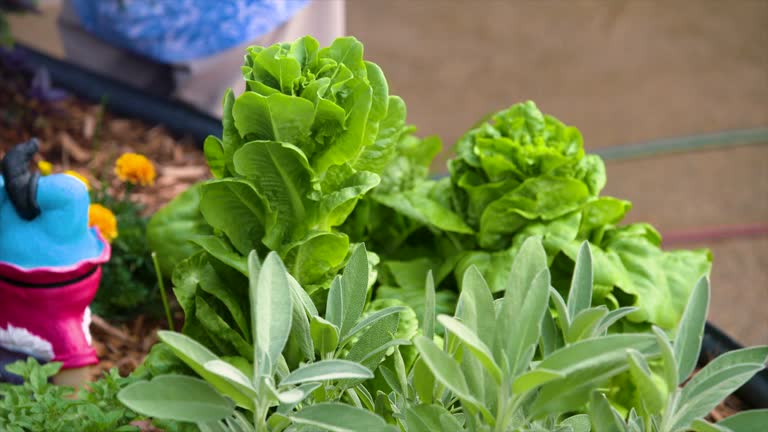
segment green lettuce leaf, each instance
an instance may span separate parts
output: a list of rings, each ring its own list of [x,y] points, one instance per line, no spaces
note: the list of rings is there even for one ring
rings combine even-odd
[[[553,117],[541,113],[533,102],[528,101],[499,112],[466,133],[456,144],[457,158],[449,162],[453,191],[453,205],[477,233],[477,242],[481,248],[496,250],[509,248],[511,236],[532,222],[551,220],[581,208],[600,192],[605,183],[605,166],[598,156],[585,156],[581,134],[576,128],[565,125]]]
[[[151,250],[157,253],[160,269],[163,276],[170,278],[176,264],[186,258],[200,251],[200,247],[189,241],[194,237],[202,235],[211,235],[213,231],[201,214],[199,207],[202,183],[197,183],[177,196],[153,215],[147,226],[147,241]]]
[[[349,258],[351,243],[349,236],[340,230],[361,200],[380,184],[380,174],[397,155],[397,146],[405,132],[406,105],[399,97],[390,95],[386,79],[379,66],[364,59],[362,43],[351,37],[340,38],[324,49],[312,37],[302,37],[291,43],[248,47],[242,70],[247,90],[239,96],[228,90],[223,98],[222,137],[208,137],[204,151],[215,178],[197,187],[197,199],[187,205],[209,237],[170,257],[167,271],[178,262],[173,284],[187,319],[184,332],[200,340],[217,354],[241,356],[252,340],[243,328],[232,288],[221,282],[224,274],[243,274],[244,259],[253,249],[262,257],[272,250],[278,253],[293,277],[309,292],[322,308],[325,303],[323,291]],[[168,219],[185,215],[171,208]],[[174,245],[190,239],[181,234]],[[158,236],[157,244],[162,244],[166,237]]]

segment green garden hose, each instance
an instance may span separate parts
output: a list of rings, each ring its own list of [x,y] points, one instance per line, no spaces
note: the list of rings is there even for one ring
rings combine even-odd
[[[638,143],[616,146],[593,151],[607,161],[614,161],[627,160],[675,153],[759,144],[768,144],[768,128],[730,130],[716,133],[661,139]]]

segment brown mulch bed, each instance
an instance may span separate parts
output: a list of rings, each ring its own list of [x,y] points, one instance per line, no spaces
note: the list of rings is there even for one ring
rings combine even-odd
[[[76,171],[88,179],[92,185],[99,185],[102,179],[111,190],[118,190],[120,183],[113,172],[114,162],[121,154],[128,152],[141,153],[151,160],[155,166],[157,177],[154,185],[138,188],[132,192],[133,199],[145,206],[146,214],[151,214],[196,181],[211,177],[203,155],[188,138],[176,139],[162,126],[151,126],[137,120],[116,117],[105,111],[101,105],[86,103],[72,98],[57,103],[36,120],[28,122],[33,127],[23,128],[4,126],[0,127],[0,157],[13,145],[35,137],[40,141],[40,150],[36,160],[44,159],[54,164],[54,171],[59,172],[69,169]]]
[[[139,188],[132,193],[134,199],[145,205],[147,214],[151,213],[195,182],[210,176],[203,154],[189,138],[176,139],[164,127],[113,115],[100,104],[89,103],[72,96],[61,98],[61,92],[43,83],[39,75],[36,81],[21,61],[0,51],[0,158],[12,146],[36,136],[40,143],[40,152],[36,157],[53,163],[56,171],[71,169],[83,175],[95,186],[103,182],[112,190],[117,190],[120,185],[113,171],[114,161],[125,152],[142,153],[154,163],[157,173],[156,183],[152,186]]]
[[[112,323],[98,316],[93,316],[91,327],[93,343],[100,360],[99,364],[91,368],[91,377],[96,380],[104,372],[116,366],[122,376],[128,375],[140,365],[151,348],[157,341],[157,330],[166,328],[163,323],[156,320],[148,320],[145,315],[141,315],[131,322],[127,323]]]
[[[114,367],[118,368],[121,375],[126,376],[132,372],[141,364],[153,345],[158,342],[157,331],[169,329],[166,320],[159,318],[150,318],[145,315],[141,315],[129,321],[112,322],[96,315],[92,317],[91,331],[93,339],[93,345],[100,359],[99,364],[92,367],[90,373],[92,379],[97,379],[105,372]],[[179,331],[183,324],[183,313],[177,309],[174,314],[174,330]]]

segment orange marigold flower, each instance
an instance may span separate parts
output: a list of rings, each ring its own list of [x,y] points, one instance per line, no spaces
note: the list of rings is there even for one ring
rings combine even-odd
[[[89,181],[81,174],[73,170],[66,170],[63,174],[69,175],[76,178],[85,184],[86,188],[89,190],[91,189]]]
[[[89,207],[89,226],[93,227],[94,225],[98,229],[104,238],[109,242],[115,239],[118,235],[116,218],[113,212],[107,208],[99,204],[91,204]]]
[[[52,172],[52,164],[49,162],[44,160],[40,160],[37,164],[39,170],[42,176],[46,176],[51,174]]]
[[[154,166],[145,156],[134,153],[125,153],[116,161],[115,168],[115,172],[119,179],[122,181],[145,186],[154,184],[156,174]]]

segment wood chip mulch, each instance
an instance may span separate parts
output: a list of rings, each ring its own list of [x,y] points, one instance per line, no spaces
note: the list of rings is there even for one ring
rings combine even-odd
[[[114,367],[118,368],[121,375],[126,376],[135,370],[144,360],[153,345],[158,342],[157,331],[169,329],[167,323],[164,319],[156,318],[149,318],[145,315],[140,315],[132,320],[118,323],[108,321],[101,317],[94,315],[90,327],[93,339],[93,345],[100,359],[99,364],[92,367],[90,373],[92,379],[97,379],[105,372]],[[174,330],[179,331],[183,324],[183,313],[177,309],[174,313]]]
[[[176,139],[162,126],[146,124],[138,120],[121,118],[108,113],[100,104],[91,104],[72,98],[54,104],[32,120],[15,118],[12,123],[6,123],[0,117],[0,159],[11,146],[35,137],[40,141],[40,150],[35,161],[42,159],[52,163],[55,173],[70,169],[76,171],[88,179],[92,186],[99,186],[103,180],[111,192],[120,191],[123,186],[114,173],[114,162],[122,153],[131,152],[143,154],[154,163],[157,175],[154,185],[135,188],[131,194],[133,200],[144,205],[146,214],[151,214],[167,202],[197,181],[210,178],[210,172],[202,153],[189,138]]]
[[[117,366],[122,376],[126,376],[140,365],[153,344],[157,342],[157,333],[159,322],[147,322],[145,315],[141,315],[132,322],[121,324],[112,324],[97,315],[92,317],[91,331],[93,338],[93,345],[100,359],[100,363],[91,369],[91,375],[95,380],[105,371]]]

